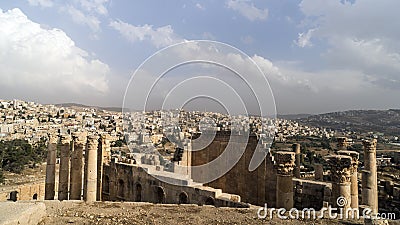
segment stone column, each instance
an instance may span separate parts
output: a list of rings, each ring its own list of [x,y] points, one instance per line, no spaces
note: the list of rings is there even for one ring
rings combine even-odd
[[[49,135],[48,149],[47,156],[46,172],[45,191],[45,200],[54,200],[55,194],[55,182],[56,162],[56,156],[58,139],[57,136],[51,135]]]
[[[378,202],[377,179],[376,155],[376,146],[377,142],[375,138],[372,140],[363,140],[364,150],[364,169],[362,172],[362,204],[367,206],[371,209],[373,213],[378,213]]]
[[[274,157],[276,164],[277,168],[276,201],[276,208],[284,208],[289,211],[294,205],[293,196],[294,198],[293,185],[293,170],[295,166],[295,152],[285,152],[279,151],[281,152],[276,152]]]
[[[88,137],[87,142],[87,147],[85,157],[88,159],[84,160],[87,162],[86,170],[87,168],[86,174],[87,174],[85,182],[86,184],[86,189],[84,190],[85,196],[84,194],[85,199],[84,200],[88,202],[91,202],[96,201],[97,178],[97,165],[98,137],[94,135],[92,135]]]
[[[346,155],[351,157],[352,158],[351,165],[351,170],[350,168],[351,176],[351,208],[357,208],[359,207],[358,200],[359,202],[358,195],[358,173],[357,168],[358,170],[358,165],[359,153],[354,151],[338,151],[338,154],[342,155]]]
[[[323,181],[323,165],[321,164],[315,164],[314,168],[315,172],[315,180],[319,181]]]
[[[337,143],[338,141],[337,146],[338,150],[347,150],[348,145],[347,138],[345,137],[337,137]]]
[[[110,143],[107,137],[107,134],[104,134],[100,136],[98,149],[97,158],[97,194],[96,199],[97,201],[101,201],[102,190],[103,170],[103,165],[106,159],[108,158],[107,153],[108,148],[110,148]]]
[[[70,199],[73,200],[81,200],[82,186],[82,182],[83,160],[83,152],[85,141],[85,137],[80,133],[74,133],[72,134],[73,140],[73,149],[71,157],[71,161],[70,182]]]
[[[350,156],[342,155],[333,155],[327,157],[327,161],[331,168],[332,192],[332,198],[331,200],[334,207],[346,209],[350,208],[351,200],[351,190],[350,186],[351,182],[351,163],[352,159]]]
[[[62,201],[63,200],[68,200],[69,177],[70,161],[70,145],[71,139],[69,135],[61,135],[60,142],[61,140],[60,151],[60,157],[59,178],[58,199],[58,200]]]
[[[300,178],[300,174],[301,160],[301,155],[300,144],[296,143],[292,145],[293,152],[295,153],[295,162],[294,175],[296,178]]]

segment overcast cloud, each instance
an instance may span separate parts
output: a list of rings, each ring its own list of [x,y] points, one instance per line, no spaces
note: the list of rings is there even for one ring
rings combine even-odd
[[[283,1],[272,2],[240,0],[190,2],[150,1],[141,2],[127,1],[91,0],[62,2],[49,0],[27,0],[23,1],[2,1],[0,7],[0,99],[21,99],[47,103],[76,102],[90,105],[121,106],[125,89],[132,74],[144,60],[162,48],[184,41],[208,38],[227,43],[243,51],[257,64],[268,80],[275,97],[278,113],[317,113],[353,109],[375,109],[400,108],[400,42],[400,15],[397,11],[400,7],[400,2],[396,0],[330,1],[321,0]],[[258,76],[252,67],[246,66],[251,60],[216,49],[214,57],[241,67],[247,76]],[[201,74],[205,76],[223,76],[220,70],[207,70],[207,74],[188,70],[170,74],[164,81],[168,88],[184,73],[189,77]],[[201,57],[204,52],[187,50],[175,53],[170,57]],[[158,76],[149,72],[149,77]],[[229,104],[238,102],[234,99]],[[166,88],[162,93],[170,91]]]

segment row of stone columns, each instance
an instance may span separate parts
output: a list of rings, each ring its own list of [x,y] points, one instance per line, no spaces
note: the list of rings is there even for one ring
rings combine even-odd
[[[342,150],[337,152],[339,153],[337,154],[349,156],[351,158],[350,167],[350,203],[351,201],[350,207],[353,208],[358,208],[358,201],[359,203],[358,196],[358,167],[359,153],[354,151],[348,151]]]
[[[359,208],[358,179],[358,167],[359,153],[352,151],[347,151],[347,138],[337,138],[338,142],[338,155],[327,156],[327,160],[331,169],[332,191],[332,202],[336,207],[349,208]],[[363,140],[364,150],[364,169],[362,172],[362,204],[371,209],[373,213],[377,213],[378,209],[377,175],[376,164],[376,140]],[[340,197],[344,200],[338,204],[337,200]]]
[[[83,157],[85,141],[87,139],[85,150],[85,164],[83,186],[84,186],[83,193],[84,200],[89,202],[96,201],[97,197],[98,176],[97,153],[103,151],[98,149],[98,136],[94,135],[87,136],[87,138],[80,133],[72,133],[72,146],[71,143],[71,137],[68,135],[60,135],[58,139],[56,136],[49,135],[49,139],[46,172],[45,196],[45,200],[54,200],[55,194],[55,167],[57,147],[59,143],[60,155],[59,182],[58,193],[58,200],[80,200],[82,191],[82,177]]]

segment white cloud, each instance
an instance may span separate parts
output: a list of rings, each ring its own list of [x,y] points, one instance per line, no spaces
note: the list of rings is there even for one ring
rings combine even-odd
[[[312,44],[311,40],[312,34],[315,30],[316,29],[310,29],[305,33],[299,33],[298,35],[298,39],[299,40],[295,41],[296,45],[302,48],[309,46],[312,46]]]
[[[196,5],[195,5],[197,8],[201,10],[205,10],[205,7],[200,4],[201,3],[196,3]]]
[[[233,10],[238,12],[243,16],[250,20],[251,21],[262,20],[266,20],[268,17],[268,9],[260,9],[256,7],[250,2],[246,0],[228,0],[226,3],[227,7]]]
[[[81,0],[77,1],[85,11],[90,12],[94,12],[100,15],[107,15],[108,13],[108,11],[106,5],[109,1],[110,0]]]
[[[84,25],[89,27],[92,31],[96,32],[100,30],[100,23],[99,19],[95,16],[86,14],[81,11],[70,5],[65,8],[62,8],[62,10],[67,12],[71,17],[74,22],[80,25]]]
[[[171,25],[155,28],[151,25],[146,24],[142,26],[135,26],[128,23],[118,20],[110,22],[110,26],[119,32],[123,37],[132,42],[145,41],[150,41],[152,45],[158,48],[163,47],[180,42],[185,40],[174,33],[173,29],[172,29]]]
[[[28,3],[33,6],[49,7],[52,7],[54,3],[53,2],[52,0],[28,0]]]
[[[335,70],[352,70],[365,75],[363,79],[384,88],[399,89],[400,77],[400,44],[398,41],[400,38],[400,17],[397,11],[400,6],[400,2],[395,0],[374,1],[370,0],[350,2],[344,1],[303,0],[300,4],[300,10],[304,13],[306,17],[302,22],[302,26],[316,28],[309,30],[299,38],[297,42],[300,47],[306,46],[310,44],[310,38],[315,37],[325,41],[328,45],[328,49],[322,54],[329,63],[328,65]]]
[[[73,97],[80,96],[84,96],[80,99],[90,96],[102,96],[108,92],[108,82],[106,78],[110,67],[97,59],[91,59],[85,51],[77,47],[73,41],[61,29],[44,29],[37,23],[31,21],[27,17],[19,8],[4,12],[0,9],[0,26],[3,30],[0,34],[0,76],[1,81],[0,85],[0,89],[3,95],[28,96],[37,100],[44,101],[51,99],[54,102],[56,97],[61,101],[74,101]],[[6,90],[12,90],[11,93]]]

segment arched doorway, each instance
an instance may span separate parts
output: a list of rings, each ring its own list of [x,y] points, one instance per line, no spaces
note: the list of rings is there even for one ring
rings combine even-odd
[[[118,197],[123,198],[124,198],[125,194],[125,192],[124,181],[121,179],[119,179],[118,184]]]
[[[33,200],[37,200],[38,198],[38,197],[37,193],[35,193],[32,198]]]
[[[142,201],[142,196],[141,198],[142,194],[142,187],[140,183],[137,183],[136,186],[136,190],[135,201],[140,202]]]
[[[165,193],[163,187],[159,186],[156,189],[156,203],[165,203],[165,197],[166,199]]]
[[[214,205],[215,207],[215,202],[214,198],[210,197],[208,197],[205,202],[205,205]]]
[[[12,201],[17,201],[18,199],[18,191],[14,191],[10,192],[9,196],[9,200]]]
[[[188,204],[189,202],[188,196],[186,192],[181,192],[179,195],[179,204]]]

